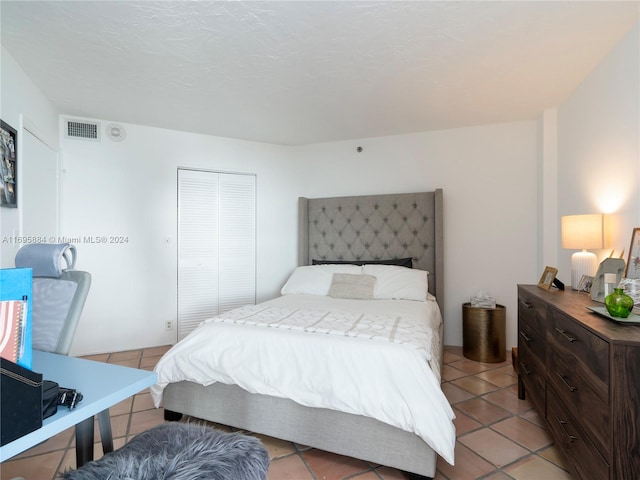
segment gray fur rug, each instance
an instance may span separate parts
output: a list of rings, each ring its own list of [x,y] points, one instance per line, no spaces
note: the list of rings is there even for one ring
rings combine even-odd
[[[176,423],[169,423],[158,426],[140,434],[121,448],[95,461],[90,462],[77,470],[70,470],[60,475],[61,479],[70,480],[266,480],[269,463],[268,452],[257,438],[237,433],[225,433],[203,425]]]

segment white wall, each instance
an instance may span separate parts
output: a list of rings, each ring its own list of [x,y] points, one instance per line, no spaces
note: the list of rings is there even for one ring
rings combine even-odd
[[[61,232],[76,244],[78,251],[78,268],[91,271],[93,283],[71,353],[82,354],[139,348],[176,342],[175,330],[165,330],[166,320],[176,321],[176,279],[177,167],[185,167],[230,172],[257,173],[257,261],[257,295],[259,301],[275,296],[296,262],[296,222],[297,196],[290,157],[285,147],[194,134],[128,124],[123,124],[128,134],[123,142],[113,142],[104,135],[101,142],[61,139],[61,155],[64,171],[61,181]],[[125,243],[109,243],[110,237],[126,237]],[[107,237],[107,243],[90,243],[101,236]]]
[[[625,260],[629,250],[632,228],[640,225],[640,23],[623,38],[596,68],[558,109],[558,222],[561,215],[591,213],[612,213],[611,247],[597,253],[601,259],[614,248],[618,254],[625,248]],[[571,251],[563,250],[557,237],[559,252],[559,269],[569,277]]]
[[[507,346],[516,345],[516,283],[537,283],[539,275],[536,259],[537,165],[537,123],[531,121],[322,144],[298,148],[297,156],[303,159],[298,166],[303,183],[302,196],[312,197],[424,191],[440,187],[444,190],[445,266],[445,344],[462,345],[462,304],[482,288],[507,308]],[[363,146],[362,154],[356,152],[356,146]]]
[[[509,345],[515,344],[515,283],[538,281],[535,255],[521,255],[536,250],[536,173],[537,127],[535,121],[289,148],[125,124],[127,138],[118,144],[104,137],[100,143],[61,139],[61,154],[64,171],[61,182],[61,232],[77,245],[79,254],[78,267],[92,272],[93,285],[71,353],[82,354],[151,346],[175,342],[175,332],[165,330],[166,320],[176,320],[176,172],[177,166],[258,174],[258,301],[275,296],[296,263],[297,196],[309,197],[419,191],[442,187],[445,195],[445,257],[447,300],[445,308],[448,344],[461,344],[461,305],[482,288],[507,307]],[[126,244],[90,243],[100,237],[126,237]],[[356,154],[356,145],[362,145],[365,151]]]
[[[22,199],[21,195],[22,179],[22,162],[27,162],[29,158],[22,158],[22,123],[26,126],[41,139],[55,150],[58,146],[58,113],[52,104],[27,76],[14,59],[4,48],[0,47],[0,118],[18,131],[18,209],[0,208],[0,267],[5,268],[13,267],[15,254],[20,244],[13,238],[20,235],[20,219]]]

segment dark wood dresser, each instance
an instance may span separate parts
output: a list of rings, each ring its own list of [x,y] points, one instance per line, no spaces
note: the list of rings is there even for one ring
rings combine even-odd
[[[619,324],[588,310],[586,306],[603,306],[592,301],[587,293],[568,290],[544,290],[535,285],[518,285],[518,376],[519,399],[528,398],[541,416],[545,418],[555,442],[565,453],[575,478],[594,480],[640,480],[640,326]]]

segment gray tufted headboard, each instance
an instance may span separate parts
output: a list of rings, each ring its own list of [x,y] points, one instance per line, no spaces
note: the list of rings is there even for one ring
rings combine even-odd
[[[443,240],[443,193],[441,188],[431,192],[323,198],[313,199],[299,197],[299,214],[298,265],[309,265],[314,260],[379,260],[412,257],[414,267],[429,271],[429,292],[436,296],[441,312],[444,307]]]

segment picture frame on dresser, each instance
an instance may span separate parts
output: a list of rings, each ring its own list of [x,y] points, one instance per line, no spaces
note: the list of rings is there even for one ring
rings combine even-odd
[[[629,251],[624,274],[624,278],[640,279],[640,227],[633,228]]]
[[[592,285],[594,278],[593,276],[586,275],[582,275],[582,276],[578,285],[577,290],[583,292],[590,293],[592,286]]]
[[[553,283],[558,271],[558,269],[554,267],[546,266],[546,267],[538,283],[539,287],[546,290],[549,290],[553,284]]]

